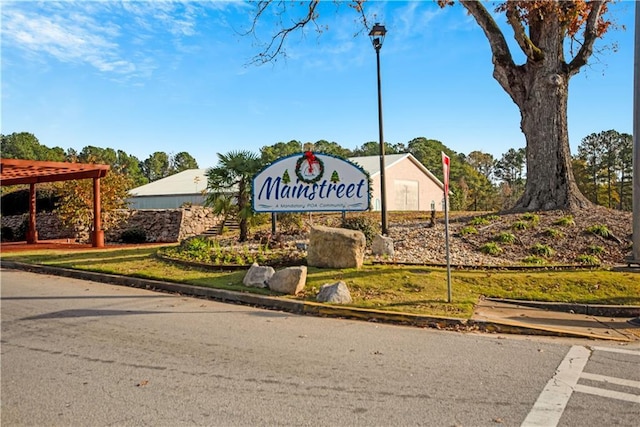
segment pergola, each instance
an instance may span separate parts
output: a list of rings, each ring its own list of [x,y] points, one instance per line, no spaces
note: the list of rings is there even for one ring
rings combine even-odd
[[[101,225],[100,188],[100,178],[105,177],[111,166],[100,164],[91,164],[7,159],[1,158],[0,163],[0,185],[4,186],[24,184],[30,184],[29,211],[29,225],[27,233],[27,243],[34,244],[38,241],[36,225],[36,192],[35,185],[39,183],[85,179],[93,179],[93,204],[94,216],[92,236],[92,247],[104,247],[104,232]]]

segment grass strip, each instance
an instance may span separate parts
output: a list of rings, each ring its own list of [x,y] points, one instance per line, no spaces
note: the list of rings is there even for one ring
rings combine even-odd
[[[446,303],[447,290],[446,270],[441,268],[387,265],[366,265],[360,269],[327,269],[309,268],[305,290],[297,296],[284,296],[292,299],[314,301],[318,291],[323,284],[344,281],[350,289],[354,307],[403,312],[435,316],[470,318],[475,305],[481,297],[588,304],[640,305],[640,283],[637,274],[604,270],[574,271],[508,271],[454,270],[452,274],[453,303]],[[192,285],[267,295],[278,295],[267,289],[247,288],[241,284],[246,271],[214,271],[162,260],[155,256],[159,247],[147,248],[115,249],[76,251],[44,250],[3,254],[3,258],[29,263],[168,281]]]

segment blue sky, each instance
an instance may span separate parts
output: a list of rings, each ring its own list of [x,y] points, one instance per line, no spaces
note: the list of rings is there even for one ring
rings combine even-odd
[[[312,28],[292,35],[285,46],[288,57],[260,66],[249,64],[274,28],[272,19],[262,20],[256,37],[239,35],[250,27],[253,6],[243,2],[233,2],[1,1],[2,114],[1,133],[32,132],[44,146],[80,149],[87,145],[120,149],[143,160],[156,151],[191,153],[202,168],[216,166],[217,154],[246,149],[258,153],[261,146],[293,140],[311,143],[324,138],[351,149],[378,138],[378,127],[375,52],[356,15],[345,3],[322,2],[319,21],[326,28],[320,36]],[[476,149],[499,157],[509,149],[526,145],[519,127],[520,117],[517,107],[492,77],[491,55],[486,37],[459,4],[442,10],[432,2],[371,2],[366,3],[366,14],[386,25],[388,33],[381,51],[382,92],[385,141],[404,144],[416,137],[436,138],[455,151],[467,154]],[[632,134],[634,2],[624,1],[609,7],[617,27],[596,44],[597,54],[570,83],[569,129],[572,154],[586,135],[611,129]],[[503,26],[504,16],[496,17]]]

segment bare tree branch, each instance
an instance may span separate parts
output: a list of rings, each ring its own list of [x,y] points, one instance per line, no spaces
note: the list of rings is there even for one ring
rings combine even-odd
[[[542,60],[544,56],[543,52],[533,43],[526,33],[525,27],[523,26],[521,17],[515,8],[507,8],[506,15],[508,21],[514,31],[514,37],[518,44],[529,60],[534,61]]]
[[[464,0],[460,2],[475,19],[484,32],[490,44],[493,56],[494,65],[497,62],[504,66],[515,66],[512,56],[502,32],[493,18],[484,6],[477,0]]]
[[[263,44],[260,52],[250,60],[248,64],[256,64],[260,65],[275,61],[280,57],[286,57],[285,45],[289,35],[310,25],[315,25],[315,32],[322,33],[326,28],[317,23],[319,0],[303,1],[295,2],[283,0],[278,1],[272,0],[262,0],[253,2],[256,6],[251,26],[246,32],[239,33],[243,36],[256,35],[259,21],[266,18],[267,11],[272,9],[274,15],[281,21],[273,27],[278,30],[271,35],[268,42]],[[369,21],[364,9],[365,0],[351,0],[347,5],[358,13],[358,19],[362,24],[361,29],[355,32],[354,37],[370,29]],[[306,11],[297,18],[291,18],[286,15],[289,9],[305,6],[306,2]],[[338,7],[347,3],[339,0],[334,0],[334,4]],[[285,23],[285,19],[289,18],[290,22]]]
[[[258,63],[262,64],[274,61],[279,55],[287,56],[284,52],[283,47],[287,38],[291,33],[303,28],[310,23],[316,23],[316,31],[321,32],[320,28],[316,22],[318,16],[316,9],[320,0],[313,0],[308,2],[308,9],[305,15],[299,20],[294,20],[291,25],[287,26],[283,24],[279,30],[273,35],[262,51],[252,59],[251,63]],[[257,1],[257,10],[250,29],[245,34],[255,33],[257,24],[259,20],[264,14],[267,9],[274,3],[272,0]],[[277,2],[282,10],[281,14],[285,13],[287,2],[285,1]]]
[[[598,22],[601,16],[602,9],[607,2],[607,0],[599,0],[589,2],[591,9],[588,16],[584,32],[584,40],[580,49],[574,58],[568,65],[568,71],[570,76],[578,73],[581,67],[585,65],[593,52],[593,47],[596,40],[599,36],[598,31]]]
[[[515,88],[520,87],[520,83],[518,67],[516,66],[506,41],[502,32],[493,18],[484,6],[477,0],[461,0],[461,3],[474,18],[485,34],[489,42],[493,56],[492,61],[494,65],[493,76],[518,105],[522,102],[521,95],[515,91]]]

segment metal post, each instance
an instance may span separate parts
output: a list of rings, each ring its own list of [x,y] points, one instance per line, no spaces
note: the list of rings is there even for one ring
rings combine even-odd
[[[276,227],[277,219],[277,214],[276,212],[272,212],[271,219],[272,224],[271,225],[271,232],[272,236],[275,236],[277,231]]]
[[[640,120],[638,116],[640,115],[640,16],[640,6],[636,1],[635,6],[635,30],[634,53],[634,92],[633,115],[633,208],[632,219],[633,223],[632,230],[632,263],[636,264],[640,264]]]
[[[379,134],[380,154],[380,175],[381,207],[381,227],[382,235],[388,235],[387,218],[386,192],[385,165],[385,155],[383,131],[382,99],[381,94],[381,84],[380,61],[380,51],[381,43],[374,47],[376,51],[377,67],[377,79],[378,101]]]
[[[452,302],[451,269],[450,255],[449,236],[449,227],[448,200],[448,196],[446,193],[444,196],[445,224],[445,245],[446,255],[447,277],[447,302],[450,303]]]

